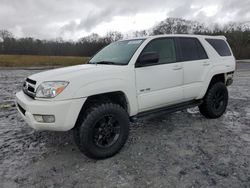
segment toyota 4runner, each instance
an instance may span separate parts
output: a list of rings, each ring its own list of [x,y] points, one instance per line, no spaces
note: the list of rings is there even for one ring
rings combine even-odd
[[[221,36],[177,35],[163,35],[119,41],[108,45],[91,58],[87,64],[51,70],[28,76],[23,85],[23,90],[16,94],[16,107],[26,122],[33,128],[37,130],[67,131],[73,129],[74,140],[81,151],[90,158],[100,159],[110,157],[117,153],[124,145],[128,137],[130,120],[150,114],[162,111],[171,112],[194,106],[198,106],[201,114],[208,118],[218,118],[225,112],[228,101],[228,93],[227,86],[232,83],[235,66],[235,59],[225,37]]]

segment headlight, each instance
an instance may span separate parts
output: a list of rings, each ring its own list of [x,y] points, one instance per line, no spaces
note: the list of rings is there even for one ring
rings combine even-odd
[[[53,98],[60,94],[67,86],[69,83],[70,82],[62,81],[50,81],[52,82],[48,81],[50,82],[44,82],[41,84],[39,86],[36,92],[36,97],[41,98]]]

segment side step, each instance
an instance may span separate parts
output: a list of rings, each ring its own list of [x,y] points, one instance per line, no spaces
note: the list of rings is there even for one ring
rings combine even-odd
[[[140,113],[134,116],[130,117],[130,121],[133,122],[137,120],[138,119],[145,118],[147,116],[155,115],[159,115],[159,113],[172,113],[178,111],[180,111],[184,109],[191,108],[197,106],[199,106],[204,101],[200,100],[193,100],[191,101],[190,101],[182,103],[160,108],[147,111],[143,112]]]

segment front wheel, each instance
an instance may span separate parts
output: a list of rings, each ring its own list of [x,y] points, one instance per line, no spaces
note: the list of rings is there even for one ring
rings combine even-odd
[[[227,88],[224,83],[220,82],[218,82],[209,87],[209,88],[204,98],[202,99],[204,100],[202,104],[199,107],[200,113],[206,117],[207,118],[217,118],[221,116],[222,116],[226,109],[228,102],[228,92]]]
[[[103,104],[97,105],[88,110],[84,116],[83,120],[79,122],[79,124],[74,130],[74,138],[79,149],[87,156],[94,159],[102,159],[110,157],[116,154],[122,148],[126,141],[128,137],[129,131],[129,118],[127,113],[120,105],[111,103],[105,103]]]

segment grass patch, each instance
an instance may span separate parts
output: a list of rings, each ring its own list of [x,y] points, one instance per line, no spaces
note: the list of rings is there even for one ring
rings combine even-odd
[[[34,67],[53,66],[68,66],[82,64],[86,63],[89,58],[87,57],[64,56],[48,56],[28,55],[0,55],[0,67]]]

